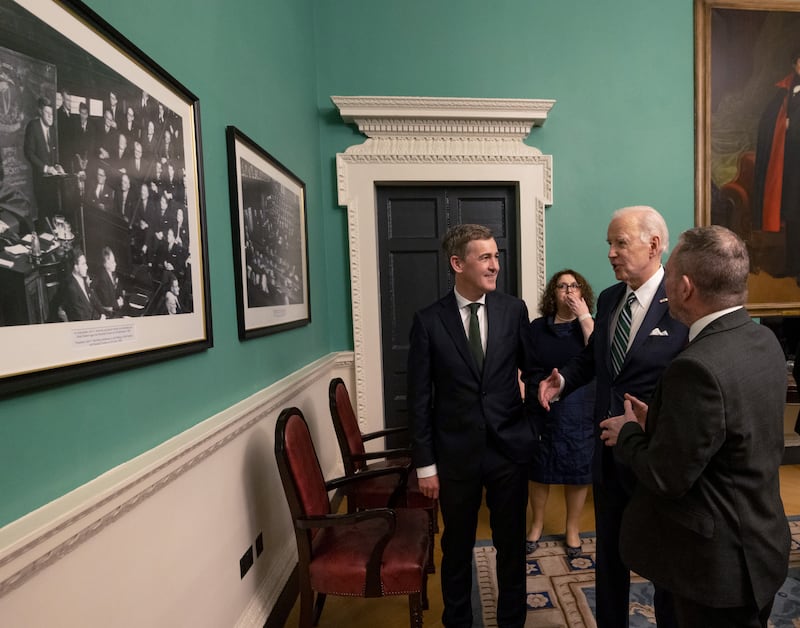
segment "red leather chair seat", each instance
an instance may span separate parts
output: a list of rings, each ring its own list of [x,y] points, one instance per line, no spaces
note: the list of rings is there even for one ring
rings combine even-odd
[[[338,595],[365,596],[366,568],[370,553],[377,540],[386,530],[386,522],[372,519],[353,526],[326,528],[319,531],[313,541],[310,574],[312,588],[318,592]],[[405,509],[396,509],[397,531],[384,550],[381,571],[381,584],[384,595],[401,595],[422,590],[426,562],[428,554],[428,516],[423,510]]]

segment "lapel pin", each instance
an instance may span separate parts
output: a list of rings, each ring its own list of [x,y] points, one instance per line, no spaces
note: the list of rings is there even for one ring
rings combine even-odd
[[[659,299],[659,303],[664,303],[668,302],[668,298],[666,297]]]

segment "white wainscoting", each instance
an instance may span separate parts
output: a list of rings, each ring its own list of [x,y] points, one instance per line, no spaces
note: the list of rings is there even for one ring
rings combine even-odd
[[[328,384],[332,377],[341,377],[352,391],[354,372],[352,351],[325,356],[243,401],[47,505],[0,529],[0,625],[15,628],[47,626],[91,628],[262,627],[297,561],[293,531],[274,456],[274,428],[279,413],[285,407],[296,406],[305,412],[326,478],[342,474],[342,464],[328,409]],[[265,549],[244,578],[240,578],[239,559],[261,531]]]

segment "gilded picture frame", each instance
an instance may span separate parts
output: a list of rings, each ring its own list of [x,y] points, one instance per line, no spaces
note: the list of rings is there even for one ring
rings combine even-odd
[[[800,314],[800,204],[796,207],[793,199],[795,186],[800,200],[800,171],[793,168],[795,149],[800,154],[800,142],[795,148],[792,134],[784,126],[793,109],[792,98],[800,81],[800,62],[796,68],[792,59],[800,54],[800,42],[796,35],[800,27],[800,2],[793,0],[694,0],[696,151],[695,221],[697,225],[720,224],[732,229],[747,242],[751,265],[748,283],[748,311],[755,316]],[[793,128],[800,138],[800,118],[799,114]]]

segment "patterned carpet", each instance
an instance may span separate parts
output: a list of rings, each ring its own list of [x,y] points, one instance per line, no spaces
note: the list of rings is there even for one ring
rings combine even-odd
[[[594,535],[585,535],[583,539],[584,555],[568,561],[564,551],[563,538],[544,537],[535,553],[528,557],[528,613],[526,628],[595,628],[593,611],[595,604],[594,573]],[[495,551],[490,541],[479,541],[474,550],[474,585],[473,590],[476,628],[496,628],[495,610],[496,606]],[[769,626],[776,628],[800,628],[800,521],[792,519],[789,523],[792,534],[789,576],[777,595]],[[632,573],[630,612],[630,628],[651,628],[656,625],[652,601],[653,585]]]

